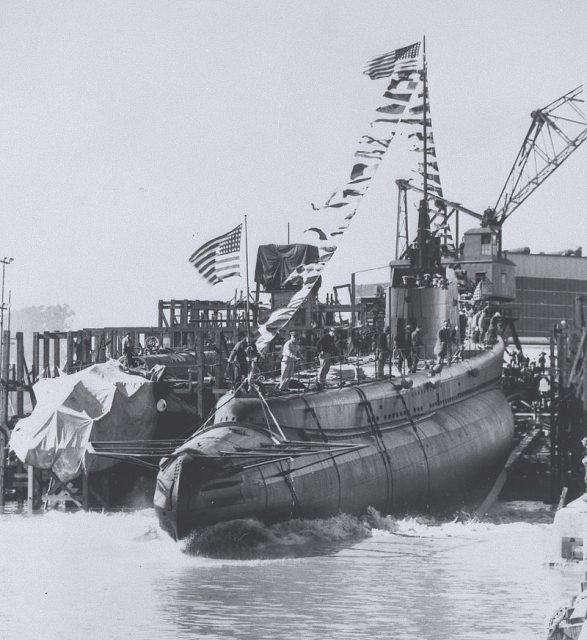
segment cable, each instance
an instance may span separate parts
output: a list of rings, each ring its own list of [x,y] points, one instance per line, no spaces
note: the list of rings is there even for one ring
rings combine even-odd
[[[401,394],[401,389],[402,388],[390,381],[391,384],[396,391],[406,411],[406,414],[421,447],[426,464],[427,474],[427,509],[430,505],[431,493],[431,480],[429,462],[425,448],[418,432],[417,426],[406,403],[404,398]]]

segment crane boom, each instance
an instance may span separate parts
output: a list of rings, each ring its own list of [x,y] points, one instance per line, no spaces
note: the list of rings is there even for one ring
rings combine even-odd
[[[431,223],[439,219],[445,225],[454,213],[458,221],[458,213],[463,212],[481,221],[481,226],[489,226],[498,232],[498,250],[501,254],[501,226],[512,214],[587,138],[587,119],[581,106],[584,101],[582,84],[542,108],[531,113],[532,121],[494,208],[489,208],[481,215],[457,203],[435,195],[427,197],[441,204],[441,209],[432,216]],[[396,257],[406,257],[409,244],[407,233],[407,223],[408,207],[406,194],[409,189],[420,194],[424,191],[404,179],[396,181],[398,188],[398,236],[396,240]],[[399,222],[403,219],[403,228]],[[456,234],[458,243],[458,225]],[[400,227],[403,231],[400,236]]]
[[[494,208],[493,220],[500,225],[530,196],[532,192],[571,155],[587,138],[587,121],[581,108],[583,87],[580,85],[543,108],[532,112],[532,122],[526,135]]]

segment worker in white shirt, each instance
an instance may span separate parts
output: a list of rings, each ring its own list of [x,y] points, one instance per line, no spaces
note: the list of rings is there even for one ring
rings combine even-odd
[[[297,342],[297,336],[295,332],[291,330],[289,340],[283,345],[281,365],[281,375],[279,387],[280,390],[284,390],[288,388],[290,379],[291,379],[295,371],[295,363],[301,359],[300,347]]]

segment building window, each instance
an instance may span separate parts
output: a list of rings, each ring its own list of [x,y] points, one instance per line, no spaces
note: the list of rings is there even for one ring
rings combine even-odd
[[[481,255],[491,255],[491,234],[483,234],[481,237]]]
[[[475,273],[475,281],[476,283],[485,281],[486,279],[486,272],[477,272],[479,273]]]
[[[506,286],[507,282],[507,276],[505,272],[502,272],[501,275],[501,284],[504,286]]]

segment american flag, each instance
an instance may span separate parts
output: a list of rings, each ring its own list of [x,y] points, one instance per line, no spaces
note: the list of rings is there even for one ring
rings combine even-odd
[[[363,73],[373,79],[378,79],[388,77],[393,73],[397,71],[413,71],[417,69],[417,65],[420,47],[420,41],[413,44],[376,57],[368,63]]]
[[[232,276],[240,276],[240,250],[242,227],[242,223],[230,231],[207,242],[194,252],[189,259],[190,263],[199,271],[201,275],[213,285],[219,283]]]

